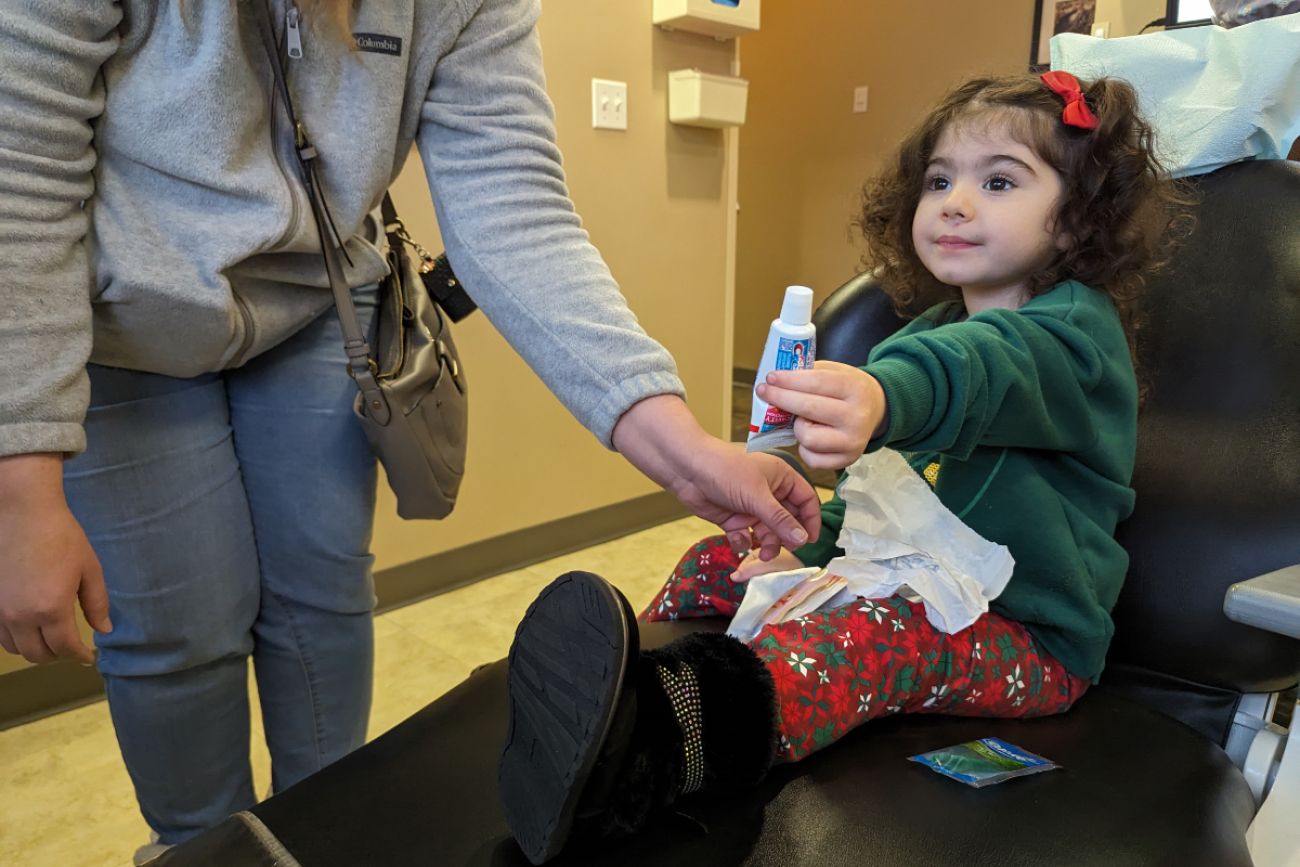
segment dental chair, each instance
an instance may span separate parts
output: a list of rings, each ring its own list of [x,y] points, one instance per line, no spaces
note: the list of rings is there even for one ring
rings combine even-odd
[[[1279,161],[1235,164],[1200,179],[1199,225],[1171,270],[1151,282],[1141,361],[1151,392],[1140,421],[1136,511],[1118,532],[1132,563],[1115,615],[1116,635],[1101,681],[1065,715],[1031,720],[898,717],[867,723],[835,745],[796,765],[777,767],[761,787],[736,799],[694,795],[635,837],[598,848],[572,848],[552,863],[559,865],[751,865],[755,867],[866,865],[1054,865],[1250,867],[1276,867],[1293,855],[1300,814],[1300,743],[1285,748],[1300,657],[1300,166]],[[304,865],[525,865],[501,817],[495,768],[507,721],[504,661],[479,669],[455,689],[355,753],[159,858],[156,865]],[[863,275],[833,293],[817,313],[820,357],[861,364],[872,344],[900,325],[871,277]],[[1062,769],[976,790],[937,775],[906,757],[985,736],[997,736],[1061,764]],[[642,645],[658,646],[692,630],[722,628],[719,623],[682,621],[643,627]],[[678,552],[664,552],[665,573]]]

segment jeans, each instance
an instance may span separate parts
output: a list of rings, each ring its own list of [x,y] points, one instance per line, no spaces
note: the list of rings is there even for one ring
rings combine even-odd
[[[256,802],[249,761],[250,717],[246,666],[252,658],[272,765],[272,787],[278,792],[364,743],[372,689],[374,598],[371,547],[377,464],[350,407],[356,390],[346,373],[340,328],[332,307],[302,331],[238,369],[186,379],[90,365],[91,403],[86,424],[89,450],[65,464],[65,492],[104,568],[114,630],[96,637],[112,720],[144,817],[163,843],[178,843]],[[372,320],[376,293],[372,286],[355,294],[364,325]]]

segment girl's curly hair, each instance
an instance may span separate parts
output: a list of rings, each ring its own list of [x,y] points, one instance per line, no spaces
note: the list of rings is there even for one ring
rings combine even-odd
[[[1022,143],[1058,172],[1064,186],[1055,220],[1055,230],[1069,242],[1042,271],[1030,277],[1030,295],[1040,294],[1063,280],[1074,279],[1106,292],[1117,308],[1132,347],[1139,325],[1137,302],[1147,274],[1166,263],[1175,243],[1191,229],[1193,196],[1183,184],[1170,180],[1155,154],[1153,128],[1138,114],[1136,93],[1128,83],[1112,77],[1080,83],[1087,103],[1100,122],[1091,130],[1065,125],[1061,119],[1064,102],[1036,76],[973,79],[950,93],[901,145],[895,164],[864,184],[862,214],[856,222],[866,238],[865,266],[874,270],[899,314],[912,318],[937,301],[959,297],[957,288],[938,282],[921,263],[912,240],[912,224],[936,144],[945,130],[983,124],[984,129],[996,127]]]

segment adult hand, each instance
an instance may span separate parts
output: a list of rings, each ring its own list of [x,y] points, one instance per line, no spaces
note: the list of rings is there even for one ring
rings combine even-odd
[[[804,568],[805,564],[790,551],[783,549],[774,557],[765,561],[758,557],[750,556],[745,557],[730,577],[733,582],[743,583],[761,575]]]
[[[0,646],[37,664],[67,658],[89,665],[94,663],[94,651],[81,640],[76,623],[74,606],[78,600],[91,627],[102,633],[111,632],[108,599],[100,565],[80,525],[69,511],[62,490],[62,459],[61,455],[33,454],[0,458],[0,551],[5,553],[0,565]]]
[[[885,394],[878,381],[860,368],[836,362],[819,360],[811,370],[773,371],[758,388],[758,396],[769,403],[797,416],[794,428],[801,458],[810,468],[843,469],[862,456],[869,441],[884,431],[887,419]]]
[[[812,486],[780,458],[762,454],[746,454],[739,445],[725,443],[702,430],[681,399],[672,395],[660,395],[640,401],[624,414],[613,431],[614,446],[640,471],[672,493],[694,514],[720,526],[737,552],[757,547],[764,561],[777,555],[782,545],[795,549],[820,533],[820,502]]]

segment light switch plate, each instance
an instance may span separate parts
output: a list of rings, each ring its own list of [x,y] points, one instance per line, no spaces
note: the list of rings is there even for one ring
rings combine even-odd
[[[868,109],[868,99],[869,89],[867,85],[854,87],[853,97],[853,113],[865,113]]]
[[[597,79],[592,79],[592,119],[593,127],[598,129],[627,130],[627,86],[625,82]]]

